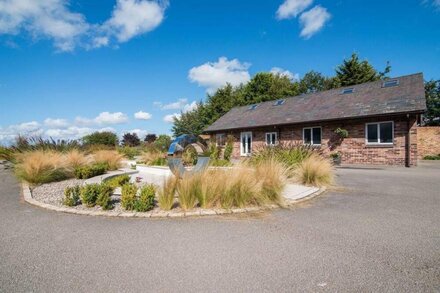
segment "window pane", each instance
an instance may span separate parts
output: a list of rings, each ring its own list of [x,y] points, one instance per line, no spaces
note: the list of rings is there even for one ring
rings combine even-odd
[[[321,144],[321,128],[313,128],[313,144]]]
[[[251,152],[252,147],[251,142],[251,134],[248,134],[247,137],[247,153],[250,154]]]
[[[386,122],[388,123],[381,123],[380,126],[380,142],[383,143],[392,143],[392,131],[393,131],[391,122]]]
[[[268,133],[266,133],[266,144],[270,145],[270,134]]]
[[[275,141],[277,140],[276,137],[276,133],[272,133],[272,144],[276,145],[274,144],[278,143]]]
[[[304,131],[304,143],[309,144],[311,143],[311,129],[306,129],[302,130]]]
[[[377,124],[368,124],[367,127],[367,141],[370,143],[377,143],[378,141],[378,135],[377,128]]]

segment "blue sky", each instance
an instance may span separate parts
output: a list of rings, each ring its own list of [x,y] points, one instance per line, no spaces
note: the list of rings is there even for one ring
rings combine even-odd
[[[313,69],[329,75],[342,60],[357,52],[381,70],[389,60],[391,64],[393,77],[422,71],[426,79],[440,79],[440,0],[388,1],[329,1],[323,0],[235,1],[231,0],[213,1],[176,0],[164,1],[130,0],[100,1],[70,0],[0,0],[0,142],[7,143],[18,133],[38,134],[60,138],[76,138],[97,129],[108,129],[120,132],[135,130],[142,135],[146,133],[170,133],[171,123],[167,122],[173,114],[191,109],[196,101],[203,100],[207,93],[227,82],[234,84],[245,82],[254,74],[261,71],[277,71],[295,78]]]

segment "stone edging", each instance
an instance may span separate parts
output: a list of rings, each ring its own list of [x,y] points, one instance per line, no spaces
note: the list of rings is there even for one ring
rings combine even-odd
[[[141,212],[123,212],[101,211],[95,211],[81,210],[69,207],[60,207],[38,201],[33,198],[32,195],[29,184],[25,182],[22,182],[22,186],[24,199],[27,203],[43,208],[59,212],[62,212],[74,214],[94,216],[101,216],[130,218],[172,218],[179,217],[202,216],[214,215],[233,214],[252,212],[258,212],[278,208],[278,205],[272,205],[261,207],[235,208],[230,210],[222,209],[210,209],[193,211],[183,212],[157,211]],[[323,193],[327,188],[320,188],[319,190],[303,198],[286,202],[286,206],[290,207],[294,205],[311,199]]]

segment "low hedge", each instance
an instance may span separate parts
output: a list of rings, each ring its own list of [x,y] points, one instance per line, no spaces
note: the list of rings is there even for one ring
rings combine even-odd
[[[86,179],[100,175],[104,174],[107,170],[108,169],[106,164],[101,163],[97,163],[97,164],[83,166],[81,167],[77,167],[74,172],[75,177],[78,179]]]
[[[440,154],[436,155],[428,155],[423,157],[424,160],[440,160]]]

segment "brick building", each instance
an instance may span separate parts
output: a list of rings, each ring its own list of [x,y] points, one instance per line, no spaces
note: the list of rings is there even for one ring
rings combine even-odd
[[[233,108],[207,128],[206,132],[216,137],[217,143],[223,145],[228,135],[234,137],[234,146],[233,157],[238,158],[252,155],[253,151],[265,145],[275,145],[281,142],[303,143],[319,147],[326,153],[340,152],[343,164],[405,165],[407,166],[416,165],[418,156],[417,151],[418,145],[417,132],[419,117],[426,109],[423,75],[420,73],[411,75],[308,94],[246,106]],[[338,128],[349,132],[345,138],[335,132]]]

